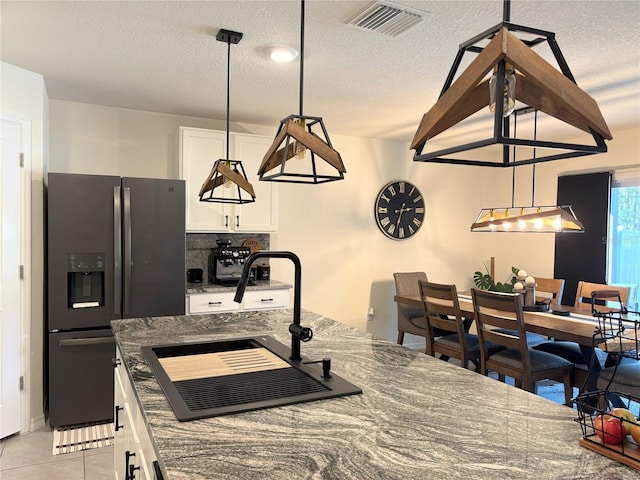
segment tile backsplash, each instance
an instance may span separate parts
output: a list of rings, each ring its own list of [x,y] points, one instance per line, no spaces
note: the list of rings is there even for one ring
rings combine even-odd
[[[218,233],[186,233],[186,269],[199,268],[203,270],[203,281],[208,282],[208,262],[212,247],[216,249],[218,240],[230,240],[232,246],[242,246],[243,242],[248,239],[254,239],[260,242],[262,251],[270,249],[270,238],[269,234],[240,234],[236,233],[232,234]]]

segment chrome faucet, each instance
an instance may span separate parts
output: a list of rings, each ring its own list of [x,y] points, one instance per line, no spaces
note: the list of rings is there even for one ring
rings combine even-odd
[[[252,254],[246,259],[242,273],[239,281],[234,299],[235,302],[240,303],[244,295],[245,290],[250,277],[250,272],[251,266],[257,259],[264,258],[286,258],[292,261],[294,265],[294,295],[293,320],[289,328],[291,335],[291,354],[289,358],[294,361],[298,361],[302,360],[300,349],[301,342],[306,342],[312,339],[313,333],[311,329],[300,325],[301,311],[301,264],[298,256],[291,252],[287,251],[259,251]]]

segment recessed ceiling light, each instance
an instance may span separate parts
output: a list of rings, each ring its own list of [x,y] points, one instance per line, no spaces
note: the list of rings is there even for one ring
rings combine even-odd
[[[293,48],[276,46],[278,47],[269,47],[267,50],[269,53],[271,60],[280,63],[285,63],[293,61],[298,55],[298,51]]]

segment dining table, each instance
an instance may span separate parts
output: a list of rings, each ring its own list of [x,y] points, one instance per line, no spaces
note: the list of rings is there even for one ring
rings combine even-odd
[[[581,387],[581,392],[597,390],[597,380],[601,368],[600,363],[595,356],[595,346],[605,340],[598,331],[598,319],[594,317],[591,311],[570,306],[551,306],[548,312],[534,311],[524,311],[525,330],[557,340],[575,342],[580,346],[581,352],[589,369],[586,383]],[[458,297],[461,313],[466,318],[473,319],[475,314],[472,300],[470,294],[460,293]],[[422,308],[423,303],[420,294],[394,295],[394,301],[418,308]],[[556,314],[560,311],[563,315]]]

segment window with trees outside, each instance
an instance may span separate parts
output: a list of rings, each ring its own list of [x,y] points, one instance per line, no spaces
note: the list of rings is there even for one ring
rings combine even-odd
[[[607,283],[612,284],[628,285],[632,287],[628,303],[628,309],[635,311],[640,311],[640,173],[640,169],[614,171],[612,178],[608,227],[607,276]]]

